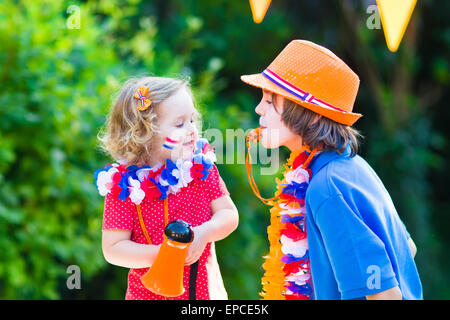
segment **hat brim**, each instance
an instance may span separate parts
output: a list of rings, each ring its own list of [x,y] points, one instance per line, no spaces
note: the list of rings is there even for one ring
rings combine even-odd
[[[363,115],[361,114],[349,112],[344,112],[323,107],[312,103],[306,102],[285,90],[279,87],[270,81],[261,74],[253,74],[251,75],[242,75],[241,78],[242,81],[248,84],[280,95],[288,99],[293,101],[302,106],[310,110],[326,117],[332,120],[342,124],[351,126]]]

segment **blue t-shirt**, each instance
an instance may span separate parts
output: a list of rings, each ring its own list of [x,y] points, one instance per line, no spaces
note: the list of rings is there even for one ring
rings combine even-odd
[[[398,286],[401,290],[403,299],[423,299],[421,283],[416,266],[408,245],[409,234],[400,218],[388,193],[380,179],[366,161],[358,155],[351,157],[350,145],[341,156],[336,151],[319,153],[310,166],[313,175],[306,193],[307,227],[310,262],[313,286],[313,299],[357,299]]]

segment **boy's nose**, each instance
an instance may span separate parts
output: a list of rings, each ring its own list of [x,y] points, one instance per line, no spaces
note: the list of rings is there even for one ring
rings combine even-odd
[[[260,103],[256,106],[255,111],[258,115],[263,116],[264,114],[263,115],[263,110],[262,103]]]

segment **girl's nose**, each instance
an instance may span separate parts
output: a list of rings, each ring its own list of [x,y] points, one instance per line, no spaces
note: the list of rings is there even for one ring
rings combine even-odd
[[[187,135],[193,136],[197,131],[198,130],[196,126],[196,123],[194,122],[189,122],[187,130]]]

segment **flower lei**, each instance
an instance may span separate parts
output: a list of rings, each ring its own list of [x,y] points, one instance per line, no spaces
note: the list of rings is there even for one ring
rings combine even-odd
[[[311,152],[307,147],[300,151],[292,152],[285,166],[284,179],[281,181],[276,177],[277,189],[275,194],[280,200],[272,202],[273,206],[271,210],[271,224],[268,228],[268,236],[270,244],[270,250],[263,265],[266,271],[262,279],[263,288],[261,295],[264,299],[309,300],[312,295],[312,288],[309,282],[311,276],[310,272],[308,248],[306,225],[306,217],[305,200],[306,192],[312,173],[308,166],[317,151]]]
[[[178,159],[174,162],[167,158],[165,164],[159,164],[153,167],[146,165],[140,167],[135,165],[128,166],[116,164],[108,164],[102,169],[95,171],[94,176],[97,188],[101,196],[106,196],[109,192],[114,197],[124,201],[128,198],[135,204],[138,205],[142,202],[144,198],[163,200],[167,198],[168,194],[175,194],[195,179],[205,180],[208,176],[216,159],[214,151],[214,147],[211,147],[207,140],[202,138],[196,142],[196,148],[191,160],[186,160]]]
[[[285,167],[284,177],[282,181],[276,178],[277,190],[274,197],[270,199],[265,199],[261,197],[251,174],[251,161],[250,152],[248,152],[247,170],[249,171],[249,181],[255,194],[266,204],[272,206],[271,210],[270,225],[267,229],[270,246],[269,253],[265,258],[263,265],[265,272],[262,278],[262,290],[260,294],[264,299],[273,300],[309,300],[312,295],[312,287],[309,282],[311,278],[309,260],[306,224],[305,196],[307,188],[312,177],[312,172],[308,167],[314,157],[317,153],[318,149],[312,151],[306,146],[300,151],[292,151]],[[258,142],[257,138],[250,137],[249,141]],[[247,144],[248,150],[251,144]]]

